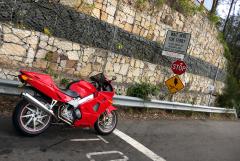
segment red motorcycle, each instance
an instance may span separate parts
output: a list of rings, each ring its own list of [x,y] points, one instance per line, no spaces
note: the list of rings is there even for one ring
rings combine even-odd
[[[50,126],[51,122],[62,122],[74,127],[94,127],[97,132],[102,135],[110,134],[116,127],[118,119],[116,113],[116,109],[112,104],[114,94],[114,90],[111,84],[111,81],[116,79],[116,76],[111,80],[107,80],[103,74],[101,73],[91,77],[89,82],[82,80],[71,82],[64,90],[57,87],[52,79],[49,75],[21,70],[20,72],[19,79],[24,85],[29,84],[33,91],[33,95],[24,91],[21,95],[23,98],[17,105],[13,113],[13,123],[16,129],[24,135],[33,136],[37,135],[45,131]]]

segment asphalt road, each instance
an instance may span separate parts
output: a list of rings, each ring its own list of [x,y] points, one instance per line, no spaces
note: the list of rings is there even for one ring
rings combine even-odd
[[[70,128],[63,126],[51,126],[46,132],[39,136],[31,138],[20,136],[13,129],[10,118],[0,117],[0,161],[88,161],[123,161],[127,160],[134,161],[151,161],[150,157],[156,154],[159,158],[155,159],[159,161],[163,158],[168,161],[240,161],[240,122],[236,121],[185,121],[180,120],[176,121],[158,120],[152,121],[120,120],[117,129],[124,134],[120,136],[116,133],[106,136],[99,137],[92,129]]]

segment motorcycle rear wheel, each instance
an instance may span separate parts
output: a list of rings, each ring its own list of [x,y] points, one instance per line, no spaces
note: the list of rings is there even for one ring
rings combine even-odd
[[[23,99],[17,105],[14,110],[12,117],[13,124],[16,130],[22,134],[28,136],[34,136],[38,135],[42,133],[50,126],[51,120],[51,115],[48,114],[39,108],[34,106],[30,104],[27,100]]]
[[[104,113],[100,115],[100,116],[96,122],[94,126],[94,127],[98,134],[102,135],[106,135],[111,134],[116,127],[118,122],[118,117],[116,111],[112,111],[109,113],[105,111]]]

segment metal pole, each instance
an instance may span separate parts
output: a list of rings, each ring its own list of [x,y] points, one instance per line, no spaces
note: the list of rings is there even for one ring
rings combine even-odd
[[[221,61],[219,61],[218,64],[217,72],[216,73],[213,84],[213,87],[215,87],[216,78],[217,78],[219,70],[219,66]],[[208,105],[209,106],[210,106],[213,92],[215,90],[212,90],[209,98]]]

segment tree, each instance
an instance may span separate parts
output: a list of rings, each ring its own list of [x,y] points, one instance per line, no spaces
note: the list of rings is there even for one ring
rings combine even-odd
[[[210,13],[212,14],[216,13],[216,10],[219,4],[219,0],[213,0],[212,8],[211,9]]]
[[[229,20],[230,15],[233,7],[234,5],[235,0],[231,0],[230,9],[229,9],[227,17],[225,23],[224,22],[223,32],[225,35],[226,30],[226,26]]]
[[[229,55],[226,57],[228,60],[228,66],[227,71],[228,73],[226,81],[226,85],[223,94],[218,97],[217,101],[218,105],[219,105],[223,107],[236,107],[239,113],[240,111],[240,60],[240,14],[235,14],[237,12],[232,12],[235,13],[230,15],[229,14],[228,20],[225,25],[225,31],[224,35],[223,35],[226,41],[225,47],[227,45],[229,49],[228,51],[225,51],[225,55]],[[234,7],[233,10],[234,11]]]

